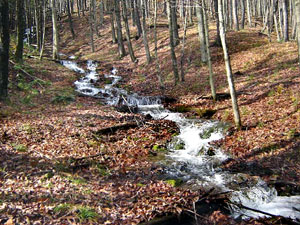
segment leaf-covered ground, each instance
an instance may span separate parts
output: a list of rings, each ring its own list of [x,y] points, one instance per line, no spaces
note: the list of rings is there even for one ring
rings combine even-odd
[[[94,99],[75,95],[73,83],[79,76],[54,62],[26,58],[22,69],[43,80],[35,80],[22,73],[17,66],[11,65],[10,101],[0,104],[0,149],[0,223],[13,224],[30,224],[34,222],[45,224],[89,223],[108,224],[136,224],[161,215],[180,213],[184,210],[192,210],[194,202],[201,194],[175,187],[158,177],[160,168],[150,160],[155,153],[153,146],[163,146],[177,132],[174,124],[167,121],[152,121],[138,115],[120,113]],[[224,169],[258,175],[271,183],[292,184],[294,192],[299,186],[300,168],[300,142],[299,138],[300,126],[300,72],[297,63],[297,47],[294,42],[286,43],[269,42],[266,37],[258,35],[258,29],[228,32],[228,41],[244,129],[238,131],[231,129],[228,136],[218,144],[233,156],[233,160],[224,165]],[[117,66],[123,79],[122,88],[146,95],[158,95],[165,94],[179,99],[176,104],[202,109],[217,109],[214,119],[232,122],[231,101],[226,99],[215,102],[209,99],[208,69],[200,61],[196,26],[189,27],[185,60],[186,82],[174,87],[168,45],[168,29],[159,28],[159,56],[166,87],[165,93],[161,93],[158,86],[155,71],[155,63],[146,64],[142,40],[133,41],[136,55],[140,61],[136,64],[130,63],[128,55],[120,61],[117,56],[117,46],[110,43],[109,23],[100,32],[100,37],[95,39],[96,53],[91,53],[88,43],[89,38],[85,32],[79,32],[87,27],[84,20],[75,19],[76,40],[71,40],[69,31],[61,30],[63,52],[69,55],[74,54],[81,60],[94,59],[99,61],[99,74],[108,73],[111,66]],[[212,47],[212,57],[218,93],[227,92],[227,86],[221,48]],[[109,134],[96,134],[100,129],[127,123],[137,123],[138,127]],[[205,222],[209,224],[215,223],[224,224],[235,223],[228,217],[217,211],[210,215],[206,215]],[[149,39],[151,50],[154,46],[152,29]],[[291,193],[284,184],[282,193]],[[63,19],[61,27],[69,27]],[[215,31],[212,26],[211,36],[214,37]],[[26,54],[35,53],[27,49]],[[246,222],[258,224],[258,221]],[[179,56],[180,47],[176,50]],[[194,112],[191,116],[197,116]]]

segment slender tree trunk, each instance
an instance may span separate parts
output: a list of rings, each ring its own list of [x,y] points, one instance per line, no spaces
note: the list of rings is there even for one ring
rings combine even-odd
[[[237,0],[232,0],[232,5],[233,17],[234,25],[235,25],[234,27],[236,31],[239,31],[239,26],[238,11]]]
[[[67,0],[67,9],[69,24],[70,29],[72,36],[73,39],[75,39],[75,34],[73,26],[72,16],[70,6],[70,0]]]
[[[296,22],[297,26],[296,24],[297,35],[298,51],[298,55],[299,61],[298,59],[299,66],[300,68],[300,0],[295,0],[295,10]]]
[[[249,27],[252,27],[251,10],[251,7],[250,0],[246,0],[247,4],[247,15]]]
[[[55,0],[51,0],[52,17],[53,35],[53,48],[52,57],[54,60],[59,59],[59,38],[57,22],[57,15],[56,6],[56,2]]]
[[[25,31],[24,11],[24,1],[22,0],[17,0],[17,44],[16,48],[15,57],[17,62],[22,63],[23,61],[23,47],[24,43],[23,39]]]
[[[45,44],[46,27],[46,0],[43,0],[43,26],[42,30],[43,28],[43,33],[41,46],[40,55],[40,60],[41,60],[43,55]]]
[[[120,1],[118,0],[114,0],[115,4],[114,6],[115,8],[115,12],[117,27],[117,37],[119,53],[120,58],[123,58],[126,54],[123,41],[122,28],[121,20],[120,7]]]
[[[150,64],[151,60],[150,52],[148,42],[146,27],[146,9],[144,3],[144,1],[142,1],[142,10],[143,18],[142,27],[143,41],[145,49],[147,61],[148,64]]]
[[[81,11],[80,6],[80,0],[77,0],[77,8],[78,18],[80,18],[80,9]]]
[[[183,30],[184,28],[183,34],[182,45],[180,61],[180,81],[183,82],[184,82],[185,79],[184,74],[184,68],[183,63],[184,65],[185,51],[186,34],[187,26],[187,15],[185,12],[183,23]]]
[[[216,100],[216,93],[214,81],[214,77],[212,67],[211,57],[209,45],[209,29],[208,24],[207,13],[206,9],[205,0],[202,0],[202,4],[203,8],[202,7],[203,13],[204,29],[205,33],[206,45],[207,58],[207,62],[209,69],[209,78],[211,90],[211,92],[213,100]]]
[[[170,42],[169,40],[171,54],[172,64],[173,71],[174,77],[174,81],[175,85],[177,85],[179,80],[178,68],[177,64],[177,60],[175,52],[174,39],[173,35],[174,35],[173,27],[172,22],[171,13],[168,13],[169,29]],[[172,3],[168,2],[169,12],[171,12],[171,4]],[[172,0],[167,0],[170,1]]]
[[[93,9],[92,11],[93,5],[93,1],[95,0],[91,0],[90,3],[90,13],[89,17],[90,31],[90,36],[91,48],[92,52],[95,52],[94,41],[94,32],[93,21],[94,23],[93,16]]]
[[[215,17],[216,21],[217,33],[215,41],[214,45],[215,43],[215,47],[216,46],[220,47],[221,46],[220,31],[219,19],[218,12],[218,0],[213,0],[214,2]]]
[[[142,28],[140,20],[140,16],[138,3],[137,0],[134,0],[134,7],[135,17],[135,21],[138,31],[136,38],[137,39],[139,39],[142,34]]]
[[[207,62],[206,42],[205,39],[204,25],[203,20],[203,12],[202,7],[201,0],[198,0],[196,10],[198,25],[198,34],[200,45],[201,61],[203,62]]]
[[[179,38],[178,26],[177,19],[177,13],[176,0],[172,0],[170,1],[171,7],[171,11],[170,9],[171,17],[172,21],[173,29],[174,46],[176,46],[180,43]]]
[[[128,45],[128,48],[131,59],[132,62],[136,62],[136,58],[134,54],[130,37],[130,31],[128,21],[127,11],[126,0],[122,0],[123,16],[123,20],[125,24],[126,34],[127,41]]]
[[[219,10],[220,30],[221,41],[223,49],[225,64],[227,74],[227,78],[231,97],[234,116],[235,125],[239,130],[241,127],[241,122],[239,110],[234,82],[232,74],[230,59],[227,48],[226,39],[225,29],[224,26],[222,4],[222,0],[218,0]]]
[[[40,34],[41,34],[40,29],[40,17],[39,13],[40,9],[39,1],[38,0],[34,0],[34,14],[36,26],[36,41],[38,50],[40,51],[41,46],[39,45],[41,45],[41,41]],[[29,25],[28,27],[31,29],[31,28]]]
[[[104,3],[102,0],[100,3],[100,13],[99,17],[100,27],[102,27],[104,22]]]
[[[115,44],[117,43],[116,34],[114,21],[114,17],[115,15],[113,7],[111,9],[110,15],[111,29],[112,39],[112,43]]]
[[[289,41],[289,25],[288,12],[287,3],[288,5],[288,0],[282,0],[282,5],[283,13],[284,33],[283,31],[284,40],[285,42]]]
[[[162,78],[161,71],[158,58],[158,54],[157,37],[157,0],[153,0],[155,1],[154,18],[154,33],[155,49],[155,56],[156,66],[157,76],[160,88],[163,92],[164,89],[164,86]]]
[[[2,30],[1,34],[0,53],[0,100],[5,99],[8,95],[8,89],[9,57],[9,44],[10,40],[9,23],[9,5],[8,0],[3,0],[1,1],[0,2],[0,13],[1,15],[0,20],[1,18],[0,25],[0,29]]]
[[[241,28],[244,29],[245,25],[245,0],[241,0]]]

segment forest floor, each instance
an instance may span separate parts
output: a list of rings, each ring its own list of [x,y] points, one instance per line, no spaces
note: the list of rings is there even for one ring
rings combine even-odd
[[[117,112],[114,108],[100,103],[96,99],[79,96],[75,93],[73,82],[79,78],[77,74],[71,72],[57,63],[46,59],[41,61],[26,56],[37,54],[34,50],[26,48],[24,65],[9,64],[11,69],[9,90],[10,98],[6,103],[0,103],[0,189],[0,224],[30,224],[34,222],[45,224],[92,223],[99,224],[136,224],[159,216],[190,211],[194,202],[205,193],[174,187],[171,182],[161,180],[157,175],[161,168],[150,161],[154,146],[163,146],[177,131],[176,125],[168,121],[157,121],[147,120],[141,115]],[[231,129],[230,134],[218,143],[222,149],[232,155],[233,160],[223,165],[226,170],[245,173],[263,178],[267,182],[276,186],[281,194],[299,194],[300,176],[300,71],[297,62],[297,47],[295,42],[277,43],[273,36],[271,43],[265,35],[259,35],[258,27],[237,32],[229,31],[227,37],[242,119],[243,129],[239,130]],[[109,23],[99,30],[100,37],[95,37],[96,52],[92,53],[89,44],[88,32],[83,32],[88,27],[86,18],[74,18],[76,39],[72,40],[66,20],[61,21],[60,31],[62,46],[61,52],[67,55],[74,55],[81,61],[92,59],[99,61],[98,73],[103,74],[108,73],[111,67],[116,67],[123,78],[122,87],[142,95],[166,95],[178,99],[172,107],[182,106],[200,110],[212,109],[217,111],[211,119],[233,122],[230,98],[225,98],[215,102],[209,98],[208,68],[200,62],[199,47],[196,24],[188,27],[186,54],[184,65],[186,81],[174,87],[169,52],[167,28],[158,28],[159,60],[166,89],[163,93],[158,87],[154,61],[147,66],[142,40],[132,40],[138,63],[131,63],[129,55],[119,60],[117,53],[117,46],[111,43]],[[221,48],[212,47],[212,59],[218,93],[228,93],[223,57]],[[238,223],[216,211],[205,216],[201,224],[231,224]],[[104,128],[125,124],[136,124],[131,128],[101,134]],[[149,30],[149,42],[152,53],[154,48],[153,30]],[[253,220],[239,223],[259,225],[259,221]],[[198,117],[197,111],[193,110],[186,115]],[[210,27],[212,40],[215,35],[214,27]],[[181,48],[179,44],[176,51],[179,57]],[[165,23],[165,19],[161,19],[160,23]],[[276,222],[263,221],[272,224]],[[45,52],[50,55],[49,49]]]

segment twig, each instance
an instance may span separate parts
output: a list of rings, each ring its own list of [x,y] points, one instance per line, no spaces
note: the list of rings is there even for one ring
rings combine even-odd
[[[185,208],[182,210],[193,214],[197,217],[198,217],[202,219],[209,220],[209,219],[203,216],[202,216],[199,214],[189,209]]]
[[[195,202],[193,202],[193,207],[195,220],[196,224],[198,224],[198,221],[196,213],[197,215],[196,210]]]
[[[16,68],[21,71],[28,76],[34,79],[41,80],[39,81],[45,82],[47,82],[39,78],[28,73],[28,72],[21,68]],[[11,60],[8,61],[14,65],[16,65],[16,63]]]

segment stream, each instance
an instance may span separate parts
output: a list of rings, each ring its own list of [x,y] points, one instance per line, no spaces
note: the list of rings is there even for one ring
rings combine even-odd
[[[261,178],[239,173],[230,173],[218,168],[222,163],[230,157],[221,150],[210,144],[210,142],[220,140],[224,137],[227,124],[219,121],[215,121],[185,118],[183,114],[169,111],[163,107],[160,97],[140,96],[135,93],[129,93],[125,90],[115,86],[122,79],[117,74],[117,69],[112,69],[110,74],[105,75],[105,78],[112,79],[111,83],[106,85],[102,88],[95,87],[94,83],[98,80],[100,75],[96,72],[97,63],[88,59],[86,69],[80,68],[72,56],[67,60],[61,60],[61,64],[69,69],[78,73],[82,74],[82,78],[75,82],[76,91],[83,95],[98,98],[110,106],[122,104],[137,107],[139,113],[145,114],[149,114],[155,119],[164,119],[174,121],[179,128],[180,132],[168,145],[168,152],[163,160],[159,163],[163,165],[165,176],[171,179],[181,179],[189,188],[199,189],[199,187],[209,190],[213,187],[218,192],[229,192],[231,202],[274,215],[290,218],[299,222],[300,218],[300,195],[290,197],[278,196],[275,188],[269,187]],[[263,217],[267,215],[230,204],[231,216],[236,219],[238,218],[242,219]]]

